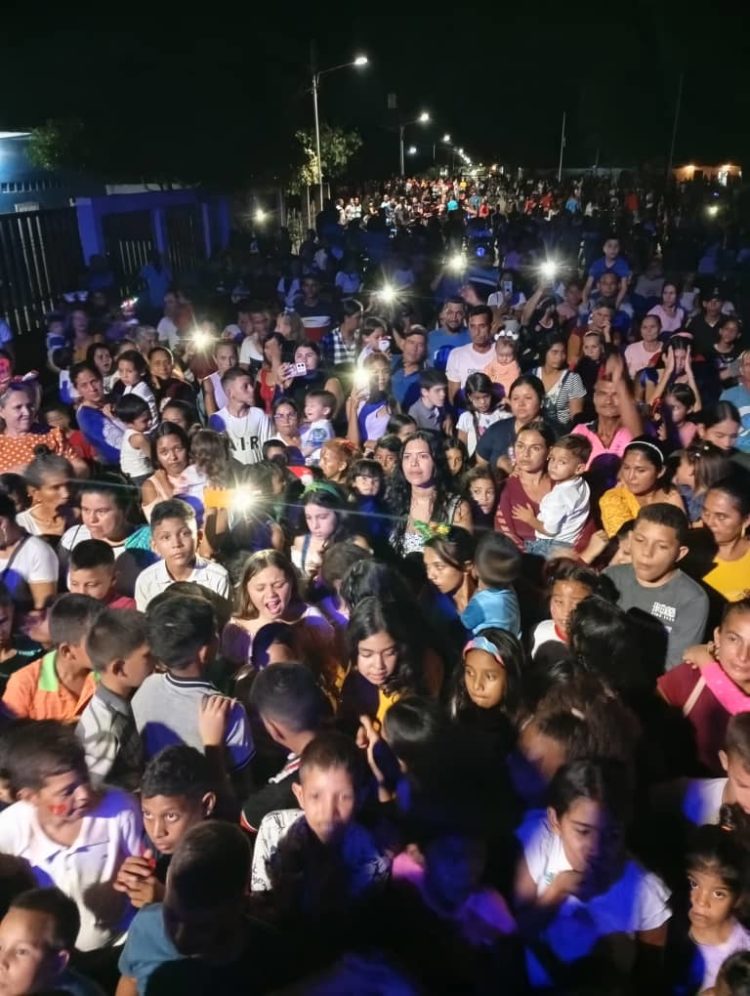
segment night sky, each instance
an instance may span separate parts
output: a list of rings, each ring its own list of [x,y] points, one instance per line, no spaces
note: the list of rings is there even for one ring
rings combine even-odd
[[[324,80],[320,103],[324,120],[359,128],[365,144],[352,168],[358,177],[386,175],[398,167],[398,139],[385,105],[388,92],[396,93],[404,118],[429,109],[435,125],[409,128],[406,143],[419,145],[418,167],[432,162],[432,145],[446,131],[476,160],[543,167],[556,164],[562,111],[568,111],[568,164],[592,165],[598,151],[600,165],[636,165],[666,160],[680,70],[685,76],[676,161],[750,161],[750,91],[746,67],[748,31],[744,17],[715,2],[692,15],[686,5],[637,2],[623,6],[619,17],[605,5],[580,1],[566,17],[564,4],[522,4],[523,14],[504,4],[458,9],[453,16],[376,14],[352,18],[340,7],[300,16],[288,11],[262,17],[258,5],[246,6],[245,20],[212,4],[193,15],[184,6],[169,13],[139,13],[124,6],[89,17],[53,8],[17,8],[5,17],[0,47],[4,82],[0,95],[0,128],[30,127],[51,117],[79,117],[87,124],[89,164],[122,174],[199,174],[219,185],[280,171],[294,157],[290,138],[296,128],[312,126],[307,64],[311,37],[316,36],[321,68],[343,62],[363,51],[372,60],[367,70],[344,70]]]

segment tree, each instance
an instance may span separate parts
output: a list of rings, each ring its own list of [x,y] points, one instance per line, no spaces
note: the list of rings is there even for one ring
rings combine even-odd
[[[34,166],[49,170],[72,168],[85,169],[87,157],[84,126],[81,120],[73,118],[49,119],[42,125],[32,130],[28,146],[28,158]]]
[[[323,177],[329,179],[339,177],[344,173],[349,162],[362,145],[362,138],[356,130],[347,131],[341,128],[323,124],[320,130],[321,154],[323,162]],[[299,130],[295,135],[304,156],[302,164],[294,171],[291,188],[293,192],[297,192],[307,186],[312,186],[318,183],[318,163],[314,132]]]

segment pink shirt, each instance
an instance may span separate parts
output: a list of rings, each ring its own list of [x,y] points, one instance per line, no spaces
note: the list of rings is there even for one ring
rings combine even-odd
[[[630,376],[634,379],[640,371],[647,367],[654,366],[658,361],[661,355],[661,350],[657,348],[655,352],[648,352],[645,347],[642,341],[638,341],[627,346],[624,353],[624,357]]]
[[[678,305],[675,315],[671,316],[666,312],[661,304],[655,306],[648,311],[648,315],[654,315],[660,318],[662,332],[671,333],[683,328],[686,320],[685,310]]]
[[[605,447],[598,435],[588,425],[580,424],[572,428],[572,434],[581,435],[588,439],[592,446],[592,451],[586,469],[588,470],[596,459],[605,454],[613,455],[622,458],[625,448],[634,438],[630,430],[623,426],[617,430],[609,447]]]

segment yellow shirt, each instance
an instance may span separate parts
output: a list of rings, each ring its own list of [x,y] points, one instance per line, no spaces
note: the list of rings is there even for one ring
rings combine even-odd
[[[714,567],[702,579],[730,602],[739,601],[750,589],[750,549],[741,558],[731,561],[716,559]]]
[[[625,523],[636,518],[640,510],[640,506],[637,499],[628,488],[622,485],[617,485],[604,493],[600,499],[599,504],[601,515],[602,525],[608,537],[613,537]]]

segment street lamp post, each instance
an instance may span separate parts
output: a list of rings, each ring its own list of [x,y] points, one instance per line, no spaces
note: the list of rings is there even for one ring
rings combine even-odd
[[[352,61],[319,71],[314,68],[314,50],[313,48],[312,85],[317,163],[320,200],[320,210],[323,209],[324,196],[323,179],[323,168],[321,150],[318,98],[321,77],[344,68],[364,66],[368,64],[368,57],[364,55],[358,56]]]
[[[430,122],[430,116],[428,112],[424,111],[415,119],[399,124],[399,142],[400,164],[400,176],[404,178],[405,172],[405,163],[404,140],[405,128],[412,124],[420,123],[424,124]]]

